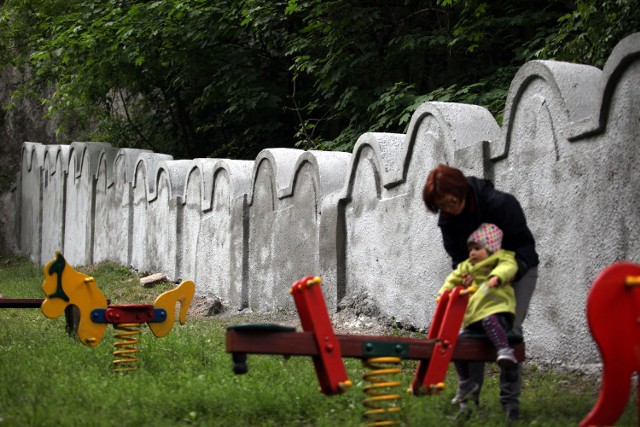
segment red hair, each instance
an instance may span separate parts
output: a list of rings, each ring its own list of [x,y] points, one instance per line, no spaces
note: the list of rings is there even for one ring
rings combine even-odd
[[[471,187],[463,173],[458,169],[440,164],[431,171],[428,176],[423,191],[423,201],[428,210],[436,214],[439,210],[435,200],[443,198],[446,195],[451,195],[461,200],[466,199],[467,194],[471,191]]]

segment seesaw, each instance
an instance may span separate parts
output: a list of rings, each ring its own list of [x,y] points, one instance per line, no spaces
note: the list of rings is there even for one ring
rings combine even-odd
[[[41,304],[41,310],[47,318],[57,318],[71,306],[77,307],[79,314],[77,329],[78,338],[85,346],[96,347],[100,342],[109,323],[121,332],[116,333],[115,337],[124,341],[114,343],[114,371],[123,372],[137,369],[136,364],[140,359],[132,355],[140,350],[135,346],[140,342],[135,336],[139,334],[141,324],[146,322],[156,337],[164,337],[169,333],[175,323],[175,307],[180,302],[179,320],[182,325],[186,322],[186,315],[195,291],[195,283],[189,280],[183,282],[177,287],[158,296],[153,304],[109,305],[107,300],[96,284],[93,278],[77,271],[67,263],[62,254],[56,252],[56,257],[44,266],[45,277],[42,288],[46,297]]]
[[[311,356],[321,392],[327,395],[343,393],[351,387],[343,361],[343,357],[360,358],[372,371],[365,375],[365,380],[372,384],[363,389],[369,396],[363,403],[369,409],[364,415],[374,421],[374,425],[393,425],[394,421],[383,420],[401,409],[395,404],[401,395],[382,391],[387,388],[400,386],[400,381],[389,381],[385,376],[399,373],[400,369],[388,366],[400,364],[402,359],[420,360],[409,391],[414,395],[424,395],[437,394],[445,388],[444,381],[450,360],[484,361],[495,362],[497,356],[494,348],[487,340],[458,336],[468,301],[468,290],[458,287],[441,295],[426,339],[380,336],[352,335],[335,335],[320,286],[321,278],[309,276],[294,283],[290,289],[299,315],[303,332],[296,332],[295,328],[272,324],[243,324],[228,326],[226,334],[226,351],[232,354],[234,364],[233,371],[237,374],[247,374],[247,354],[266,354],[290,356]],[[523,361],[525,357],[525,346],[521,339],[512,341],[517,360]]]

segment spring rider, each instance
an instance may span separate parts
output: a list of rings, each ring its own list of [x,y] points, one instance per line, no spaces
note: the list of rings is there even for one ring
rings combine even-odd
[[[632,374],[640,372],[640,265],[627,262],[614,263],[606,268],[596,277],[587,298],[586,311],[589,328],[601,354],[603,368],[600,392],[596,403],[590,412],[580,423],[580,427],[612,425],[616,422],[626,407],[630,394]],[[636,404],[640,407],[640,396]],[[637,393],[640,395],[640,385]]]
[[[194,281],[184,281],[177,287],[158,296],[153,304],[108,305],[107,300],[96,284],[93,278],[77,271],[67,263],[61,253],[57,252],[55,258],[46,264],[44,268],[45,278],[42,287],[45,297],[40,309],[47,318],[56,318],[62,315],[68,306],[76,306],[79,312],[79,319],[77,333],[79,339],[85,346],[96,347],[100,342],[109,323],[119,330],[114,337],[123,340],[114,344],[116,349],[113,353],[115,358],[113,362],[115,372],[125,372],[137,369],[139,358],[134,355],[140,351],[136,345],[140,342],[135,336],[139,334],[141,324],[146,322],[156,337],[162,337],[168,334],[172,328],[175,320],[176,304],[180,301],[179,322],[185,324],[186,315],[195,291]]]

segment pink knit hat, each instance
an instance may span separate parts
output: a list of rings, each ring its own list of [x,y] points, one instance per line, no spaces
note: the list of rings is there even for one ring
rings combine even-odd
[[[483,223],[471,234],[467,241],[467,244],[473,242],[487,249],[492,254],[501,249],[503,233],[495,224]]]

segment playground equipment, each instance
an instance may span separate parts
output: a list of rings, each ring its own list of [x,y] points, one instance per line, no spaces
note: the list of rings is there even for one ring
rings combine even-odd
[[[7,298],[0,295],[0,308],[41,308],[44,298]],[[77,333],[78,326],[77,309],[73,306],[68,306],[65,310],[65,329],[70,336]],[[107,303],[109,304],[111,300],[107,299]]]
[[[458,337],[467,303],[469,291],[458,287],[441,295],[426,339],[380,336],[354,335],[335,335],[321,290],[321,278],[308,276],[292,284],[291,290],[304,332],[296,332],[295,328],[272,324],[244,324],[228,326],[226,337],[226,351],[232,354],[234,364],[233,369],[236,374],[247,374],[247,353],[305,356],[311,356],[320,386],[320,391],[327,395],[332,395],[345,392],[352,386],[343,363],[343,357],[360,358],[371,371],[365,375],[365,380],[371,384],[363,390],[368,396],[363,403],[368,409],[364,414],[371,422],[372,426],[398,424],[392,417],[400,411],[397,401],[401,395],[383,390],[399,386],[400,382],[387,380],[387,376],[399,373],[398,364],[404,359],[420,360],[409,391],[415,395],[437,394],[443,390],[448,365],[451,360],[496,361],[496,351],[488,340],[466,337]],[[512,342],[518,361],[524,360],[525,352],[524,342]]]
[[[184,281],[177,287],[158,296],[153,304],[109,305],[106,298],[97,286],[93,278],[79,272],[69,265],[60,253],[56,253],[56,257],[44,266],[45,279],[41,288],[46,296],[41,305],[42,313],[49,318],[57,318],[70,306],[76,306],[79,312],[77,331],[78,338],[85,346],[94,347],[100,343],[108,324],[113,324],[118,331],[114,336],[122,341],[114,343],[114,371],[123,372],[135,370],[140,359],[134,355],[139,352],[137,345],[139,341],[135,336],[139,334],[141,324],[146,322],[156,337],[162,337],[168,334],[172,328],[175,320],[176,304],[180,301],[179,322],[185,324],[186,315],[195,291],[194,281]]]
[[[603,366],[601,387],[597,402],[589,413],[580,423],[580,427],[612,425],[616,422],[626,407],[630,394],[632,374],[640,371],[640,265],[626,262],[612,264],[603,270],[595,279],[587,298],[586,311],[588,324],[592,335],[599,348]],[[640,397],[636,405],[640,408]],[[637,393],[640,396],[640,382]]]

